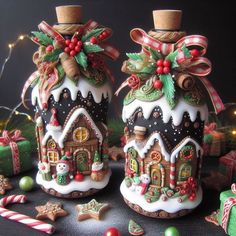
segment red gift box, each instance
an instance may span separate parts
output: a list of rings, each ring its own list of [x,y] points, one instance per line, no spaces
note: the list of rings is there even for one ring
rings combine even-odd
[[[227,154],[219,158],[219,168],[220,172],[229,178],[229,184],[236,182],[236,150],[232,151],[231,151]]]

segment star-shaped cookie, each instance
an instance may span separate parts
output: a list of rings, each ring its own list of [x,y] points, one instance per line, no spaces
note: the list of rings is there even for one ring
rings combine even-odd
[[[47,219],[47,218],[53,221],[55,221],[57,217],[62,217],[68,215],[68,212],[65,211],[62,207],[63,207],[61,203],[59,203],[47,202],[45,205],[37,206],[35,208],[38,212],[36,219],[42,220],[43,219]]]
[[[76,208],[78,211],[78,220],[80,221],[85,220],[91,218],[93,218],[97,220],[100,220],[104,211],[106,211],[111,206],[107,203],[99,203],[94,199],[91,200],[91,201],[85,204],[78,204],[76,207]]]
[[[0,195],[4,195],[6,191],[4,190],[8,190],[12,189],[12,186],[8,178],[4,178],[6,177],[2,175],[0,175]]]

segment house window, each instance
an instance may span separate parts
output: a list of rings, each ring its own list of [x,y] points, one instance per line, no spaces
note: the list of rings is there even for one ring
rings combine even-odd
[[[133,148],[132,147],[128,149],[128,156],[131,158],[136,158],[137,156],[137,151]]]
[[[184,181],[188,179],[191,175],[192,171],[192,168],[190,164],[186,163],[185,163],[181,165],[179,172],[179,181]]]
[[[185,146],[180,150],[180,154],[179,155],[181,160],[188,161],[188,160],[192,160],[192,159],[194,156],[194,149],[191,145],[187,145]]]
[[[87,141],[89,137],[89,130],[87,128],[83,127],[79,127],[76,129],[75,130],[73,134],[73,140],[80,143]]]
[[[54,140],[50,139],[49,141],[48,139],[47,146],[47,147],[51,149],[55,149],[56,148],[56,144]]]
[[[59,157],[58,152],[52,151],[48,151],[47,154],[49,161],[49,162],[54,163],[56,163],[59,159]]]
[[[138,164],[137,160],[132,158],[131,160],[130,158],[130,170],[136,173],[138,173]]]

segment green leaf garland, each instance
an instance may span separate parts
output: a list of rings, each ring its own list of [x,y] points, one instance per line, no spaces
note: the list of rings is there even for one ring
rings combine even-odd
[[[171,75],[172,74],[161,74],[159,77],[163,84],[162,92],[163,92],[165,96],[167,101],[171,108],[172,109],[174,108],[176,104],[175,97],[175,92],[174,81]]]
[[[143,60],[143,58],[142,53],[126,53],[126,54],[130,59],[135,60]]]
[[[38,38],[40,44],[42,44],[44,46],[52,45],[53,43],[53,39],[51,38],[45,34],[41,32],[35,31],[30,32],[36,37]]]
[[[85,69],[86,69],[88,65],[87,58],[86,54],[82,51],[78,53],[75,57],[76,60],[79,65],[80,65]]]
[[[86,34],[87,35],[82,36],[81,41],[82,39],[82,42],[88,41],[91,37],[96,37],[102,33],[105,29],[103,28],[98,28],[100,29],[96,29],[92,30]]]
[[[59,60],[59,57],[60,53],[64,52],[61,50],[63,49],[56,49],[51,52],[45,55],[44,60],[44,61],[49,62],[53,62]]]
[[[84,51],[87,55],[87,53],[98,52],[104,51],[105,50],[98,45],[94,44],[89,44],[91,45],[84,45],[83,48]]]

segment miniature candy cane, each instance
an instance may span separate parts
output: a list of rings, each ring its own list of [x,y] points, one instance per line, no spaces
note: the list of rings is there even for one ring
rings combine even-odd
[[[54,226],[50,224],[44,223],[46,222],[41,221],[31,218],[28,216],[20,214],[17,212],[11,211],[3,207],[11,203],[25,203],[27,198],[26,197],[25,195],[10,195],[12,196],[7,196],[1,199],[0,202],[0,215],[5,218],[24,224],[31,228],[50,234],[52,234],[55,230]]]

